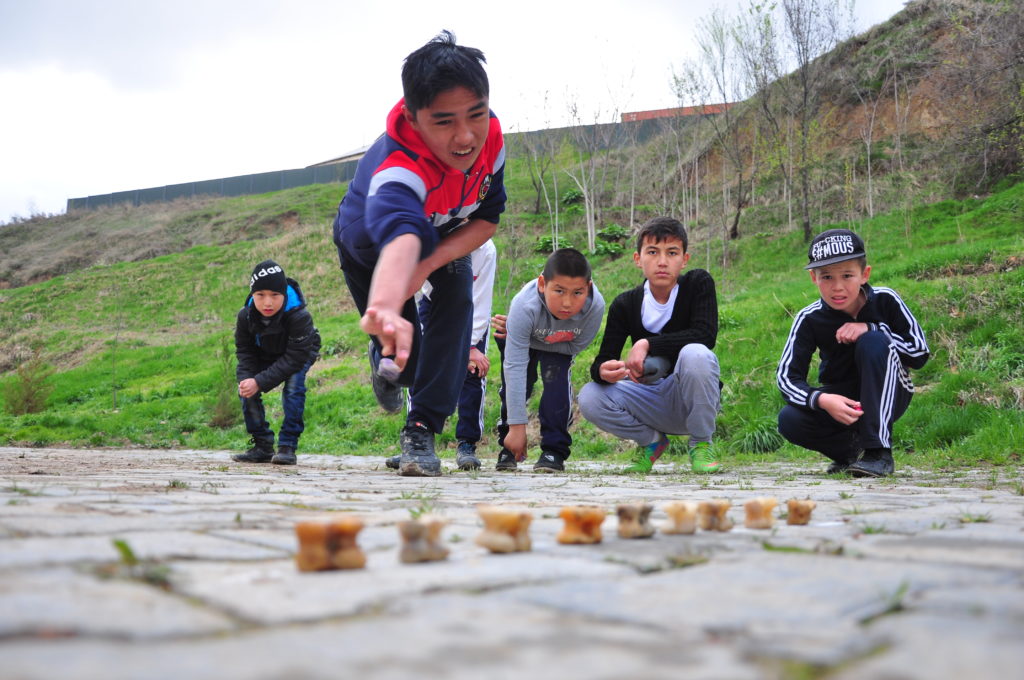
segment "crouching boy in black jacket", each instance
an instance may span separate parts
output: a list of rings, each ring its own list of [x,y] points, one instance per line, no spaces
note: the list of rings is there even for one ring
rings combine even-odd
[[[253,445],[246,453],[231,456],[234,461],[258,463],[270,462],[282,465],[295,465],[298,440],[304,428],[305,382],[306,373],[317,358],[321,342],[298,283],[286,277],[282,268],[272,260],[266,260],[255,266],[250,281],[250,293],[237,316],[235,335],[238,388],[245,424]],[[274,453],[274,433],[267,423],[261,394],[283,383],[282,401],[284,418],[278,439],[278,451]]]

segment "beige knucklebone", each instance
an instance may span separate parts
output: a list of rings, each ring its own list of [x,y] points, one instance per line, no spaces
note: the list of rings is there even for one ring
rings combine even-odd
[[[751,529],[771,529],[774,523],[774,518],[773,511],[778,503],[776,498],[772,497],[757,497],[744,502],[745,516],[745,527]]]
[[[443,528],[447,523],[443,518],[431,515],[424,515],[417,519],[409,520],[398,523],[398,529],[403,542],[399,554],[399,560],[404,563],[413,563],[445,560],[450,552],[441,542],[440,535]]]
[[[478,505],[477,510],[479,515],[484,524],[484,529],[475,540],[477,544],[494,553],[505,553],[530,551],[532,547],[531,540],[529,536],[529,527],[532,521],[532,515],[527,510],[512,508],[505,508],[492,505]]]
[[[357,536],[364,526],[362,520],[355,516],[345,515],[324,521],[307,521],[296,523],[295,530],[299,545],[295,558],[299,571],[317,571],[339,569],[354,569],[363,568],[366,563],[366,556],[357,544]]]
[[[605,518],[605,511],[601,508],[594,506],[568,506],[561,509],[560,516],[566,523],[555,539],[562,544],[593,544],[602,542],[601,525]]]
[[[709,531],[729,532],[733,526],[733,522],[728,518],[727,513],[731,506],[731,502],[726,500],[711,500],[698,502],[698,524],[701,530]]]
[[[666,534],[695,534],[697,527],[697,501],[672,501],[663,506],[669,521],[662,526],[662,532]]]
[[[653,508],[650,504],[643,503],[635,504],[621,504],[617,506],[618,524],[618,537],[627,539],[651,537],[656,531],[650,522],[650,514]]]
[[[788,513],[787,520],[787,524],[792,525],[806,525],[810,521],[811,515],[816,505],[815,501],[808,499],[802,500],[796,499],[792,499],[787,502]]]

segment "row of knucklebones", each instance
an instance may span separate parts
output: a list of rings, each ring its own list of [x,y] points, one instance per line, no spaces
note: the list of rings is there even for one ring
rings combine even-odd
[[[343,515],[329,520],[300,522],[295,526],[299,547],[295,562],[301,571],[363,568],[367,559],[357,542],[357,536],[364,526],[363,521],[355,515]],[[530,552],[532,544],[529,534],[532,514],[526,509],[481,504],[477,509],[484,526],[475,543],[494,553]],[[694,534],[697,530],[726,532],[732,529],[734,522],[727,516],[732,503],[727,500],[671,501],[662,506],[668,521],[660,528],[664,534]],[[441,532],[447,521],[434,514],[397,523],[402,542],[398,558],[405,563],[445,560],[450,551],[441,543]],[[597,505],[565,506],[559,514],[565,523],[555,539],[561,544],[594,544],[603,541],[601,528],[607,512]],[[649,518],[654,507],[648,503],[618,504],[618,537],[627,539],[652,537],[656,531]],[[771,529],[774,523],[777,500],[772,497],[756,497],[745,502],[745,527],[752,529]],[[787,501],[787,524],[806,525],[816,504],[812,499]]]

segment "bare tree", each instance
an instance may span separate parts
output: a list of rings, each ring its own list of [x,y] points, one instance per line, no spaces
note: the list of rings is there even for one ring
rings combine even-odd
[[[890,57],[887,55],[880,59],[864,58],[860,59],[860,70],[856,69],[849,65],[840,65],[841,73],[847,89],[853,93],[860,104],[862,115],[859,133],[865,152],[866,201],[869,218],[874,216],[873,161],[873,148],[875,133],[875,126],[880,102],[887,91],[889,81],[888,72]],[[899,137],[899,127],[898,88],[894,100],[897,123],[897,129],[893,137]]]
[[[564,134],[562,130],[552,128],[548,114],[548,94],[545,93],[544,104],[545,120],[543,129],[529,132],[521,132],[514,136],[516,149],[523,158],[535,193],[533,213],[540,213],[542,200],[547,210],[552,237],[552,247],[556,250],[559,246],[558,174],[554,169],[554,164],[563,146]],[[553,189],[548,189],[549,179]]]
[[[748,132],[740,129],[739,119],[730,107],[733,103],[745,99],[745,85],[732,22],[716,10],[698,22],[698,36],[699,56],[697,60],[685,64],[682,75],[674,77],[677,97],[696,96],[698,105],[710,116],[706,116],[723,159],[722,172],[733,176],[733,185],[723,179],[722,185],[723,207],[723,221],[728,220],[730,189],[734,186],[731,226],[724,229],[727,239],[738,239],[740,216],[749,198],[749,183],[745,176],[751,150]]]
[[[788,216],[787,224],[792,226],[792,181],[791,126],[785,110],[785,103],[788,99],[785,88],[792,86],[791,79],[786,79],[779,37],[779,24],[775,12],[775,4],[765,1],[749,0],[746,14],[738,18],[735,34],[748,90],[752,92],[756,106],[758,137],[754,149],[760,149],[761,166],[767,172],[778,172],[782,181],[782,197],[786,204]]]
[[[571,125],[571,133],[576,155],[576,163],[567,167],[566,172],[576,185],[582,196],[587,234],[587,245],[589,253],[596,249],[596,227],[602,187],[598,179],[598,170],[599,160],[608,147],[605,131],[601,129],[599,109],[595,112],[592,123],[585,123],[577,99],[570,99],[569,110]]]
[[[1019,170],[1024,160],[1024,15],[1020,0],[993,0],[989,2],[974,0],[940,0],[937,4],[946,22],[959,58],[943,63],[943,73],[949,98],[949,110],[955,122],[954,133],[947,141],[954,162],[950,164],[962,177],[961,188],[976,190],[997,179]]]
[[[790,109],[799,126],[797,138],[801,195],[801,220],[805,240],[809,241],[812,235],[810,213],[811,126],[818,112],[819,99],[827,72],[831,67],[825,55],[852,33],[852,0],[781,0],[784,18],[786,44],[796,68],[794,75],[796,86],[791,88]]]

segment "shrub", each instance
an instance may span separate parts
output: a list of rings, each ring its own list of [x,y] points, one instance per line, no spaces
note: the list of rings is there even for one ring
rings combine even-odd
[[[47,400],[53,389],[49,379],[54,372],[53,368],[43,361],[39,348],[33,350],[33,355],[19,366],[12,381],[8,383],[4,396],[5,410],[12,415],[21,415],[45,411]]]
[[[210,407],[211,413],[210,426],[225,429],[233,426],[239,422],[241,414],[238,397],[238,388],[235,371],[235,357],[230,336],[222,339],[220,349],[218,353],[217,374],[214,399]]]
[[[623,245],[619,243],[604,241],[598,241],[595,245],[594,253],[598,255],[604,255],[608,256],[612,259],[614,259],[621,255],[625,250]]]
[[[786,442],[777,430],[775,419],[770,417],[763,417],[744,423],[736,438],[736,446],[742,451],[753,453],[770,453],[780,448]]]
[[[532,250],[537,253],[549,254],[555,251],[553,237],[550,235],[546,235],[538,238]],[[560,238],[558,246],[560,248],[572,248],[575,247],[564,238]]]
[[[617,243],[626,239],[631,234],[628,230],[617,224],[611,224],[596,233],[598,238],[604,241]]]
[[[561,202],[563,206],[568,206],[580,203],[584,197],[583,193],[577,189],[569,189],[562,195]]]

